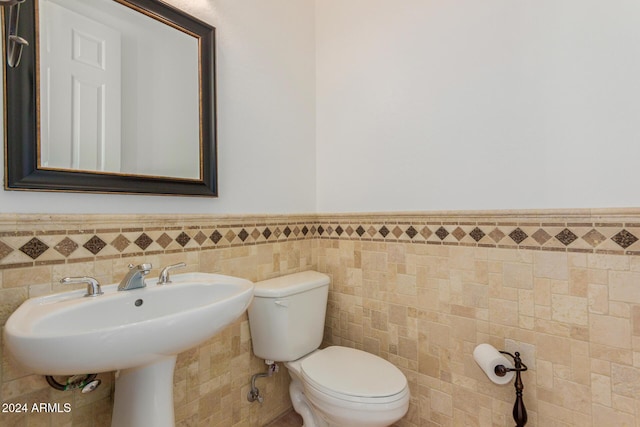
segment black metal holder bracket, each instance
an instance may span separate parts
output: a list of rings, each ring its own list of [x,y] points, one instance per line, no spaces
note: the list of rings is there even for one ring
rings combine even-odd
[[[503,365],[497,365],[494,370],[495,374],[501,377],[505,375],[509,372],[516,372],[516,379],[514,385],[516,392],[516,400],[513,409],[513,417],[516,423],[516,427],[524,427],[526,424],[528,419],[526,409],[523,400],[523,390],[524,388],[521,376],[521,372],[528,370],[527,366],[521,362],[520,353],[515,351],[515,355],[505,351],[500,351],[500,353],[510,356],[514,361],[515,368],[510,368]]]

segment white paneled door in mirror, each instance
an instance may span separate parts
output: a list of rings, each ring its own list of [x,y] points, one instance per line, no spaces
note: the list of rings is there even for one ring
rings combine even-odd
[[[41,88],[41,166],[46,167],[121,173],[121,32],[56,3],[46,0],[41,11],[41,43],[40,56]]]
[[[198,39],[194,35],[112,0],[39,0],[41,129],[40,167],[45,168],[193,179],[200,179],[201,136],[200,132],[199,53]]]

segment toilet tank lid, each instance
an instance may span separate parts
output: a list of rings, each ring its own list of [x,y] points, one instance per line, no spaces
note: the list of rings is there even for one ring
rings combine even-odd
[[[325,274],[314,271],[305,271],[303,272],[286,275],[262,281],[256,282],[254,288],[254,297],[275,298],[293,295],[302,292],[324,286],[328,286],[330,282],[330,278]]]

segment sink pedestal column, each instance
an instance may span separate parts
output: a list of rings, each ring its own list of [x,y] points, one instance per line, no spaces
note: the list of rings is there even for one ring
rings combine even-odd
[[[112,427],[174,427],[173,376],[177,356],[169,356],[153,363],[139,367],[120,370],[116,376],[113,414],[112,415]]]

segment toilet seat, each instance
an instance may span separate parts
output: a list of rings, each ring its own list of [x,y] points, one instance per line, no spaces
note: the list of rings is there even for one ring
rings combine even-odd
[[[300,371],[306,385],[333,398],[355,403],[374,404],[381,404],[394,402],[401,399],[405,399],[408,393],[408,386],[406,378],[398,368],[389,362],[372,354],[352,348],[334,346],[313,353],[302,360],[300,364]]]

